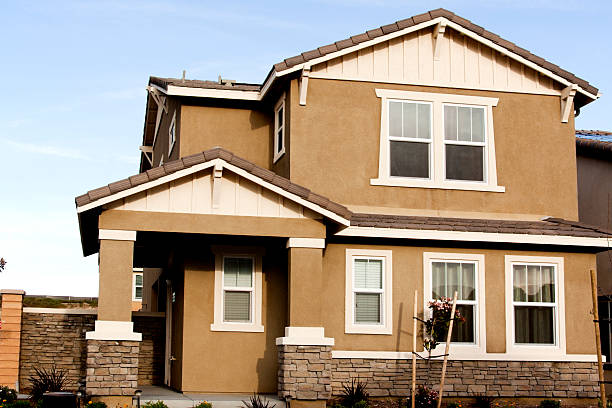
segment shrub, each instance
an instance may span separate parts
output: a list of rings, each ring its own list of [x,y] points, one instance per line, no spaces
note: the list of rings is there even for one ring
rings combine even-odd
[[[357,408],[356,405],[361,402],[365,402],[365,407],[369,406],[368,405],[369,399],[369,395],[366,390],[367,384],[356,379],[352,379],[351,384],[344,384],[341,396],[339,398],[338,403],[342,406],[346,408]]]
[[[418,386],[416,390],[415,401],[415,407],[420,408],[434,408],[437,406],[438,392],[434,390],[424,386]],[[407,401],[407,407],[411,407],[411,397],[409,397]]]
[[[103,402],[99,401],[98,402],[94,402],[90,400],[87,404],[86,407],[89,408],[107,408],[107,404]]]
[[[32,406],[30,402],[26,400],[16,400],[15,402],[9,403],[5,405],[0,405],[1,406],[8,408],[31,408]]]
[[[368,408],[369,406],[368,402],[364,400],[361,400],[354,404],[353,408]]]
[[[203,402],[195,406],[194,408],[212,408],[212,403],[205,401],[203,401]]]
[[[2,386],[4,387],[0,387],[0,401],[10,403],[16,400],[17,398],[17,391],[6,386]]]
[[[34,367],[35,374],[30,376],[29,380],[31,383],[31,398],[36,402],[42,399],[42,395],[46,392],[53,392],[64,391],[64,388],[67,382],[66,372],[53,366],[51,369],[47,370],[44,368],[40,368]]]
[[[462,404],[461,401],[453,401],[446,404],[446,408],[462,408]]]
[[[495,398],[490,396],[484,395],[476,395],[475,397],[475,401],[473,405],[476,408],[491,408],[493,404],[493,402]]]
[[[547,400],[542,400],[539,405],[539,408],[560,408],[561,406],[561,402],[560,400],[556,400],[546,399]]]
[[[249,401],[242,401],[245,407],[248,408],[273,408],[277,405],[276,404],[272,404],[270,400],[269,402],[264,396],[263,400],[259,395],[253,394],[254,395],[249,398]]]
[[[151,402],[153,401],[148,401],[141,407],[146,408],[168,408],[168,407],[163,401]]]

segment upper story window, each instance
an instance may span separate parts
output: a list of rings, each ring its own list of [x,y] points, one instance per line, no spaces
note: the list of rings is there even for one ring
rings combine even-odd
[[[274,156],[273,161],[275,162],[279,160],[285,152],[285,94],[283,94],[275,106],[274,111],[275,122],[274,133]]]
[[[379,163],[379,175],[377,179],[372,179],[371,184],[378,185],[504,192],[504,188],[497,185],[492,107],[497,105],[498,99],[485,97],[377,89],[377,95],[382,100],[381,137]]]
[[[170,156],[176,141],[176,112],[175,110],[169,129],[169,145],[168,156]]]

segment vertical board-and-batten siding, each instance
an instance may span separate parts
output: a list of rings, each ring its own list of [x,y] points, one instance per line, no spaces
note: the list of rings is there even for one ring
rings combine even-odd
[[[433,30],[428,28],[383,42],[311,67],[314,77],[323,77],[396,83],[405,83],[462,88],[486,89],[504,91],[558,95],[561,87],[551,79],[479,42],[447,27],[443,37],[439,37],[439,59],[434,59]]]
[[[219,208],[213,208],[213,178],[211,170],[204,170],[116,201],[105,206],[106,209],[203,214],[211,214],[249,216],[320,219],[319,215],[304,207],[240,176],[225,170],[221,179]]]

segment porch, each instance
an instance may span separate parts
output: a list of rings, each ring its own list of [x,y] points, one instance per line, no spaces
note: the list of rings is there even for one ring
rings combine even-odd
[[[153,401],[162,401],[170,408],[191,408],[204,401],[212,402],[214,408],[235,408],[244,407],[243,401],[248,401],[250,395],[244,394],[204,394],[180,393],[165,387],[155,386],[142,386],[141,406],[144,402]],[[274,394],[262,395],[277,408],[286,408],[285,402],[281,400]]]

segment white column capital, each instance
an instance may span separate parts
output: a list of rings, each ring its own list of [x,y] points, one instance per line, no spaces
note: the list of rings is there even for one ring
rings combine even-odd
[[[324,336],[324,327],[294,327],[285,327],[285,336],[283,337],[276,338],[276,345],[309,345],[330,346],[334,346],[334,338],[329,338]]]
[[[86,340],[115,340],[119,341],[123,340],[128,341],[142,341],[142,334],[133,332],[133,322],[115,321],[111,321],[95,320],[95,331],[86,332]]]
[[[288,238],[286,248],[308,248],[325,249],[325,239],[319,238]]]
[[[108,240],[129,241],[136,241],[136,231],[123,230],[99,229],[99,233],[98,240]]]

